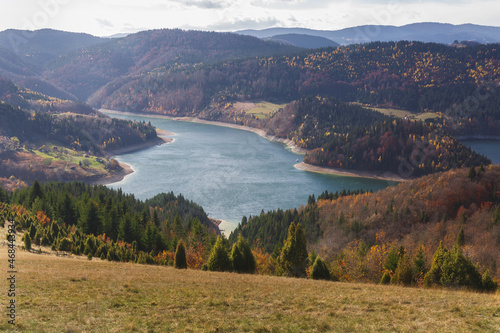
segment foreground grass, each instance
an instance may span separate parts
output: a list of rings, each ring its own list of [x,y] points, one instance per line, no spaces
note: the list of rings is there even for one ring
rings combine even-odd
[[[362,332],[387,331],[498,332],[500,328],[500,299],[498,294],[494,295],[455,291],[433,290],[359,284],[324,282],[299,279],[206,272],[189,270],[174,270],[173,268],[77,259],[33,254],[18,250],[16,261],[18,272],[16,281],[17,327],[11,327],[3,315],[0,330],[19,332],[282,332],[306,332],[351,331]],[[6,248],[1,246],[0,260],[4,265],[2,280],[5,281],[7,261]],[[2,304],[6,304],[6,293],[2,292]]]

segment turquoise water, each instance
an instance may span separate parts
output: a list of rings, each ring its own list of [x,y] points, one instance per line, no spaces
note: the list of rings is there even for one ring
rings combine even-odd
[[[396,183],[381,180],[318,174],[294,168],[294,164],[303,161],[303,156],[295,154],[285,149],[283,145],[271,142],[253,133],[224,127],[149,117],[119,115],[124,119],[135,119],[141,121],[149,121],[158,128],[175,133],[174,142],[115,157],[119,160],[132,166],[135,172],[120,182],[108,185],[113,188],[122,188],[124,192],[131,193],[141,199],[146,199],[162,192],[172,191],[176,194],[182,193],[185,197],[201,205],[210,217],[227,221],[220,226],[227,234],[235,228],[243,216],[256,215],[263,211],[293,208],[297,208],[306,203],[309,195],[313,194],[318,195],[326,190],[333,192],[348,189],[378,190]]]
[[[135,172],[120,182],[108,185],[113,188],[121,188],[141,199],[147,199],[159,193],[172,191],[176,194],[182,193],[185,197],[201,205],[210,217],[226,221],[220,226],[227,234],[235,228],[243,216],[256,215],[263,211],[293,208],[297,208],[306,203],[309,195],[313,194],[318,195],[326,190],[333,192],[348,189],[378,190],[396,183],[380,180],[319,174],[296,169],[293,165],[303,160],[303,156],[288,151],[283,145],[269,141],[253,133],[219,126],[178,121],[151,117],[120,115],[119,118],[143,121],[149,121],[158,128],[175,133],[174,142],[127,154],[119,155],[117,159],[132,166]],[[462,142],[478,152],[486,155],[495,163],[500,163],[500,140],[464,140]]]

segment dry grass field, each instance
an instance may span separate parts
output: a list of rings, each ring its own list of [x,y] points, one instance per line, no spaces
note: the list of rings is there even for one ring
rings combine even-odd
[[[19,250],[16,254],[17,275],[16,280],[16,327],[7,323],[6,315],[1,316],[0,331],[25,332],[331,332],[412,332],[416,331],[451,332],[500,332],[500,294],[481,294],[461,291],[432,290],[363,284],[338,283],[276,277],[217,273],[124,263],[117,263],[79,258],[29,253]],[[3,279],[2,306],[4,310],[8,300],[6,295],[7,247],[0,247]]]

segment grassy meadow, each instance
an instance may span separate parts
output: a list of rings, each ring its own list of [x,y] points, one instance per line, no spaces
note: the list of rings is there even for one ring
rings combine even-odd
[[[351,331],[360,332],[405,332],[424,331],[447,332],[498,332],[500,328],[500,294],[483,294],[461,291],[433,290],[364,284],[340,283],[278,277],[182,270],[165,267],[111,262],[79,258],[30,253],[18,250],[16,256],[17,273],[16,288],[17,319],[15,327],[7,323],[5,314],[0,325],[0,331],[25,332],[343,332]],[[1,278],[4,282],[7,269],[7,247],[1,247],[0,261],[5,264]],[[3,305],[7,303],[6,292],[2,292]]]
[[[287,105],[288,104],[277,104],[265,101],[258,102],[241,102],[235,103],[234,108],[245,111],[245,113],[253,115],[258,119],[263,119],[267,118],[271,116]]]

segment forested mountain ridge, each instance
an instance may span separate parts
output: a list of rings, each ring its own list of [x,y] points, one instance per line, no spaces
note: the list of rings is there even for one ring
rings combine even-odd
[[[352,105],[333,98],[303,98],[289,104],[281,111],[268,119],[264,127],[270,134],[292,140],[297,146],[311,150],[304,159],[306,163],[333,168],[339,168],[362,171],[369,171],[375,174],[382,174],[388,172],[399,175],[403,178],[412,178],[439,171],[446,171],[452,168],[488,165],[492,161],[464,146],[448,134],[442,125],[407,119],[394,119],[357,105]]]
[[[0,46],[20,56],[20,59],[41,70],[45,68],[48,64],[61,56],[76,50],[92,46],[107,41],[107,39],[98,37],[83,33],[77,33],[61,31],[50,29],[43,29],[34,31],[24,30],[9,29],[0,32]]]
[[[43,77],[52,84],[79,95],[93,106],[125,111],[167,114],[173,116],[189,116],[246,125],[265,129],[271,135],[292,140],[298,146],[314,151],[305,160],[316,165],[362,170],[398,172],[402,161],[410,161],[410,155],[422,145],[428,154],[425,163],[412,163],[412,177],[455,167],[486,164],[490,161],[462,147],[450,135],[480,135],[497,136],[500,129],[500,88],[500,50],[497,44],[460,47],[418,42],[382,42],[306,51],[237,34],[174,30],[152,30],[105,42],[61,56],[43,72]],[[338,108],[345,108],[345,113],[357,111],[356,107],[326,102],[320,115],[312,104],[303,107],[298,115],[285,108],[260,117],[238,108],[239,102],[264,100],[280,103],[298,101],[292,108],[307,100],[308,95],[339,99],[343,102],[406,110],[412,117],[417,113],[431,113],[432,125],[422,125],[409,120],[381,120],[365,112],[363,117],[338,118]],[[363,123],[363,118],[382,122],[378,127]],[[339,133],[342,121],[353,122]],[[308,118],[307,106],[312,108]]]
[[[312,196],[306,206],[293,210],[279,210],[243,219],[229,240],[233,240],[240,233],[251,242],[277,254],[286,236],[286,231],[291,222],[300,223],[304,228],[309,244],[309,249],[332,263],[338,273],[345,273],[348,280],[379,281],[384,271],[385,261],[392,250],[402,247],[413,258],[421,248],[428,266],[432,261],[432,256],[442,240],[445,247],[451,249],[457,241],[467,256],[481,267],[500,277],[499,253],[500,249],[500,166],[493,165],[485,168],[466,168],[430,175],[373,193],[322,193],[317,200]]]
[[[337,97],[345,101],[403,109],[415,112],[435,112],[452,121],[457,129],[472,134],[496,134],[500,125],[500,116],[495,102],[500,94],[498,87],[500,80],[500,48],[496,45],[485,45],[473,47],[459,48],[436,44],[412,42],[377,42],[340,48],[317,50],[282,56],[274,56],[256,59],[232,60],[218,64],[139,75],[132,81],[127,80],[104,87],[90,98],[91,105],[120,110],[196,116],[208,119],[215,117],[205,113],[223,114],[233,102],[251,100],[292,101],[304,96],[317,95]],[[470,117],[472,126],[465,124]],[[474,105],[469,105],[472,98]]]
[[[113,39],[105,43],[68,54],[57,61],[43,74],[44,78],[56,85],[74,94],[82,100],[86,100],[90,95],[100,88],[116,79],[125,80],[132,80],[136,75],[162,73],[169,70],[223,61],[228,59],[253,57],[295,52],[298,48],[260,40],[254,37],[223,33],[164,29],[139,32],[120,39]]]
[[[109,175],[116,175],[123,170],[117,162],[109,157],[113,150],[133,147],[139,145],[153,145],[160,142],[155,129],[151,124],[112,119],[82,103],[54,98],[13,84],[10,80],[0,77],[0,179],[2,184],[9,188],[23,187],[22,181],[30,183],[36,179],[43,181],[52,180],[74,180],[78,179],[93,180]]]

